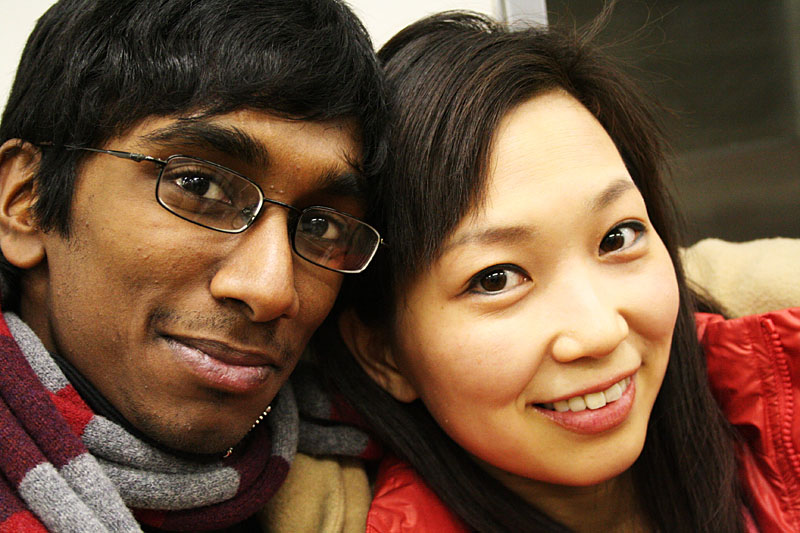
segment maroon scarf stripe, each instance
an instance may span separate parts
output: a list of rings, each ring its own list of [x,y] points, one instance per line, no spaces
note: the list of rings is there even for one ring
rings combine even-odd
[[[262,508],[267,500],[272,497],[289,472],[289,463],[277,456],[272,456],[263,469],[256,482],[246,493],[226,502],[188,511],[173,511],[165,516],[162,523],[164,528],[179,531],[197,531],[197,523],[202,523],[205,529],[217,529],[227,527],[231,524],[241,520],[245,516],[251,516]]]
[[[247,439],[239,445],[241,449],[234,448],[233,454],[225,460],[227,466],[234,468],[238,473],[240,477],[239,487],[237,491],[237,495],[241,494],[249,490],[257,483],[261,476],[264,469],[269,469],[268,465],[264,465],[263,455],[258,453],[252,453],[257,450],[272,450],[271,437],[266,425],[259,425],[253,430]]]
[[[16,492],[11,486],[7,478],[3,474],[0,478],[0,533],[22,532],[29,533],[47,533],[47,530],[41,522],[26,508],[26,504],[19,498]]]
[[[4,401],[0,405],[0,468],[4,477],[13,487],[17,487],[28,472],[37,466],[48,462],[45,456],[39,451],[34,442],[24,429],[18,423]]]
[[[357,427],[363,430],[369,437],[366,447],[358,455],[359,458],[370,461],[374,461],[379,459],[384,456],[384,451],[378,439],[372,436],[371,432],[368,425],[358,411],[340,394],[335,394],[330,401],[330,405],[329,416],[330,420]]]
[[[174,511],[167,513],[140,511],[134,512],[137,519],[149,525],[183,531],[194,531],[198,523],[203,523],[205,528],[223,528],[244,516],[250,516],[263,507],[265,501],[271,497],[284,480],[289,470],[289,463],[277,456],[273,456],[265,463],[263,454],[258,450],[267,451],[271,449],[270,433],[265,426],[257,426],[247,443],[238,450],[234,447],[234,453],[225,461],[240,474],[240,484],[236,497],[228,501],[188,511]]]
[[[25,448],[39,449],[58,470],[74,458],[87,451],[79,438],[72,433],[69,426],[52,403],[49,393],[44,388],[13,339],[0,335],[0,366],[3,370],[0,374],[0,393],[8,406],[7,414],[13,418],[3,420],[3,430],[8,424],[21,428],[23,432],[35,436],[36,445],[32,445],[30,438],[20,441],[28,443]]]
[[[15,490],[11,486],[4,475],[0,477],[0,524],[4,523],[12,516],[16,513],[26,510],[26,506],[17,495]]]
[[[167,515],[166,511],[147,509],[132,509],[132,512],[137,521],[141,524],[145,524],[152,527],[159,528],[163,528],[165,519]]]

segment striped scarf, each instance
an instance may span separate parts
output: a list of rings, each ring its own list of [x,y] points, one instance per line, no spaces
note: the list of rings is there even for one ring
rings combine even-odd
[[[198,531],[224,528],[241,522],[261,508],[283,482],[297,448],[299,417],[292,386],[287,383],[275,399],[271,413],[228,458],[211,463],[200,463],[175,457],[135,438],[118,425],[92,412],[63,374],[35,334],[15,315],[8,313],[0,321],[0,457],[0,531],[103,532],[140,532],[140,524],[176,531]],[[363,435],[353,448],[364,447]]]

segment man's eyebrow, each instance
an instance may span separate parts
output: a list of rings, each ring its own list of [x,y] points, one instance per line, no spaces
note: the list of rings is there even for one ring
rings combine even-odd
[[[366,198],[367,194],[367,186],[365,178],[357,169],[353,169],[344,171],[340,169],[330,169],[322,173],[315,183],[315,192],[323,196],[344,197],[352,197],[360,199]]]
[[[446,253],[450,249],[468,245],[491,245],[501,243],[513,244],[525,242],[535,238],[538,232],[536,228],[532,226],[504,226],[502,227],[494,227],[468,232],[448,243],[443,247],[442,254]]]
[[[602,210],[611,204],[630,190],[637,190],[636,185],[630,179],[620,178],[610,183],[606,188],[593,198],[587,201],[587,207],[591,213],[596,213]]]
[[[233,156],[249,165],[267,167],[269,163],[269,156],[267,148],[253,137],[240,129],[230,126],[224,126],[196,119],[183,119],[166,126],[155,130],[142,137],[144,141],[164,146],[175,146],[196,147],[204,149],[212,149]]]

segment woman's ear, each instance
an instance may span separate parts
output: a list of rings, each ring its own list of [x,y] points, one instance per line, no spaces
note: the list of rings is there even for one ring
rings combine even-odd
[[[32,207],[36,200],[33,178],[38,167],[40,156],[39,149],[27,142],[17,139],[12,139],[0,146],[0,247],[4,256],[12,265],[24,269],[29,269],[39,264],[46,255],[40,231],[33,215]]]
[[[415,388],[405,377],[397,366],[389,343],[384,332],[366,325],[360,320],[352,309],[348,309],[340,315],[338,323],[341,336],[344,342],[353,356],[367,374],[380,386],[397,400],[403,402],[410,402],[418,398]]]

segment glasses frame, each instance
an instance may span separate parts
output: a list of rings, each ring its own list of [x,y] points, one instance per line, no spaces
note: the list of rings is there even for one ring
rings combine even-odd
[[[179,154],[171,155],[165,159],[161,159],[139,153],[115,150],[91,148],[65,144],[61,146],[66,149],[110,155],[118,158],[130,160],[137,163],[144,162],[150,162],[156,164],[159,168],[159,173],[155,189],[156,202],[170,213],[177,217],[199,226],[215,231],[231,234],[241,233],[251,227],[264,210],[264,204],[276,205],[288,210],[295,215],[289,217],[289,226],[292,249],[297,256],[314,265],[327,270],[345,274],[356,274],[364,271],[370,264],[380,246],[385,244],[378,231],[367,223],[351,215],[326,206],[316,205],[301,209],[283,202],[267,198],[260,186],[255,182],[242,174],[222,165],[201,158]],[[170,161],[176,158],[183,158],[193,160],[233,174],[253,185],[259,192],[260,200],[253,214],[242,228],[236,229],[224,229],[206,225],[186,217],[176,212],[163,202],[158,193],[164,170]],[[374,233],[377,238],[375,245],[365,261],[363,266],[358,269],[349,270],[333,268],[317,262],[306,257],[297,250],[296,242],[299,220],[308,210],[320,210],[330,212],[356,221]],[[48,143],[40,143],[47,146],[53,146]]]

